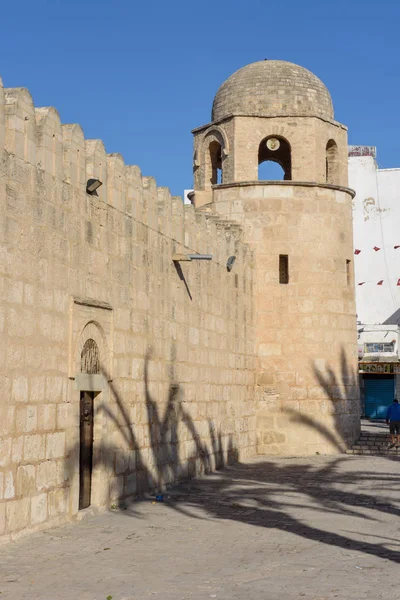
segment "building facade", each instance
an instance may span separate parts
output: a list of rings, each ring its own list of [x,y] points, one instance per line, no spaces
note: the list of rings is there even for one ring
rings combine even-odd
[[[4,541],[115,505],[120,506],[137,496],[256,453],[291,455],[341,452],[358,436],[359,422],[355,369],[357,354],[352,253],[351,191],[347,186],[347,137],[345,127],[334,121],[331,98],[323,83],[305,69],[277,60],[247,66],[226,81],[215,96],[212,123],[194,131],[194,206],[186,205],[117,154],[107,155],[101,140],[86,140],[79,125],[63,125],[55,108],[35,108],[27,89],[0,89],[0,354],[0,535]],[[258,181],[257,165],[267,160],[278,162],[286,172],[284,182]]]
[[[400,220],[399,190],[400,186],[400,169],[379,169],[376,160],[376,149],[372,147],[349,147],[349,179],[351,187],[357,192],[353,202],[354,253],[356,287],[356,298],[360,368],[360,381],[362,410],[365,416],[373,418],[385,418],[386,408],[400,389],[399,362],[400,286],[400,237],[398,224]]]

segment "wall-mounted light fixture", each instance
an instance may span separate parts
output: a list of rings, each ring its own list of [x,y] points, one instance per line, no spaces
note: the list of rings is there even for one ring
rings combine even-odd
[[[232,270],[235,260],[236,260],[236,256],[230,256],[227,261],[227,263],[226,267],[228,272],[230,272]]]
[[[86,189],[86,193],[90,195],[98,195],[96,190],[102,185],[101,181],[97,179],[92,178],[87,181]]]

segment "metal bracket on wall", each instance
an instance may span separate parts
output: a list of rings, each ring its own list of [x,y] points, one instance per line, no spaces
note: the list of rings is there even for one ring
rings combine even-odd
[[[186,255],[182,254],[173,254],[172,258],[173,262],[191,261],[194,260],[212,260],[213,256],[212,255],[200,254],[190,254]]]

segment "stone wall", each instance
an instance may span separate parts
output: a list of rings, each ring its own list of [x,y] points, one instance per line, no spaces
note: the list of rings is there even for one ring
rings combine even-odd
[[[252,454],[255,447],[254,374],[254,318],[252,302],[253,273],[251,252],[245,244],[241,228],[214,215],[203,215],[159,187],[152,177],[143,177],[137,167],[125,165],[120,154],[107,155],[101,140],[86,140],[79,125],[62,125],[54,108],[34,108],[29,92],[23,89],[0,89],[0,533],[5,541],[27,532],[61,523],[78,514],[79,482],[79,408],[82,389],[95,390],[92,507],[102,508],[185,477],[213,469],[222,463]],[[98,347],[100,370],[92,376],[81,372],[81,353],[88,338]],[[173,262],[173,254],[213,254],[212,261]],[[86,181],[93,176],[102,182],[97,195],[86,194]],[[233,271],[228,272],[225,264],[229,256],[236,255]]]

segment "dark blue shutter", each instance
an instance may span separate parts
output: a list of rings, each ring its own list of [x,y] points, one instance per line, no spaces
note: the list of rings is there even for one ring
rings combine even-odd
[[[377,419],[385,419],[387,408],[393,401],[395,390],[395,377],[389,378],[377,376],[373,378],[365,378],[364,381],[365,407],[365,413],[366,417]]]

